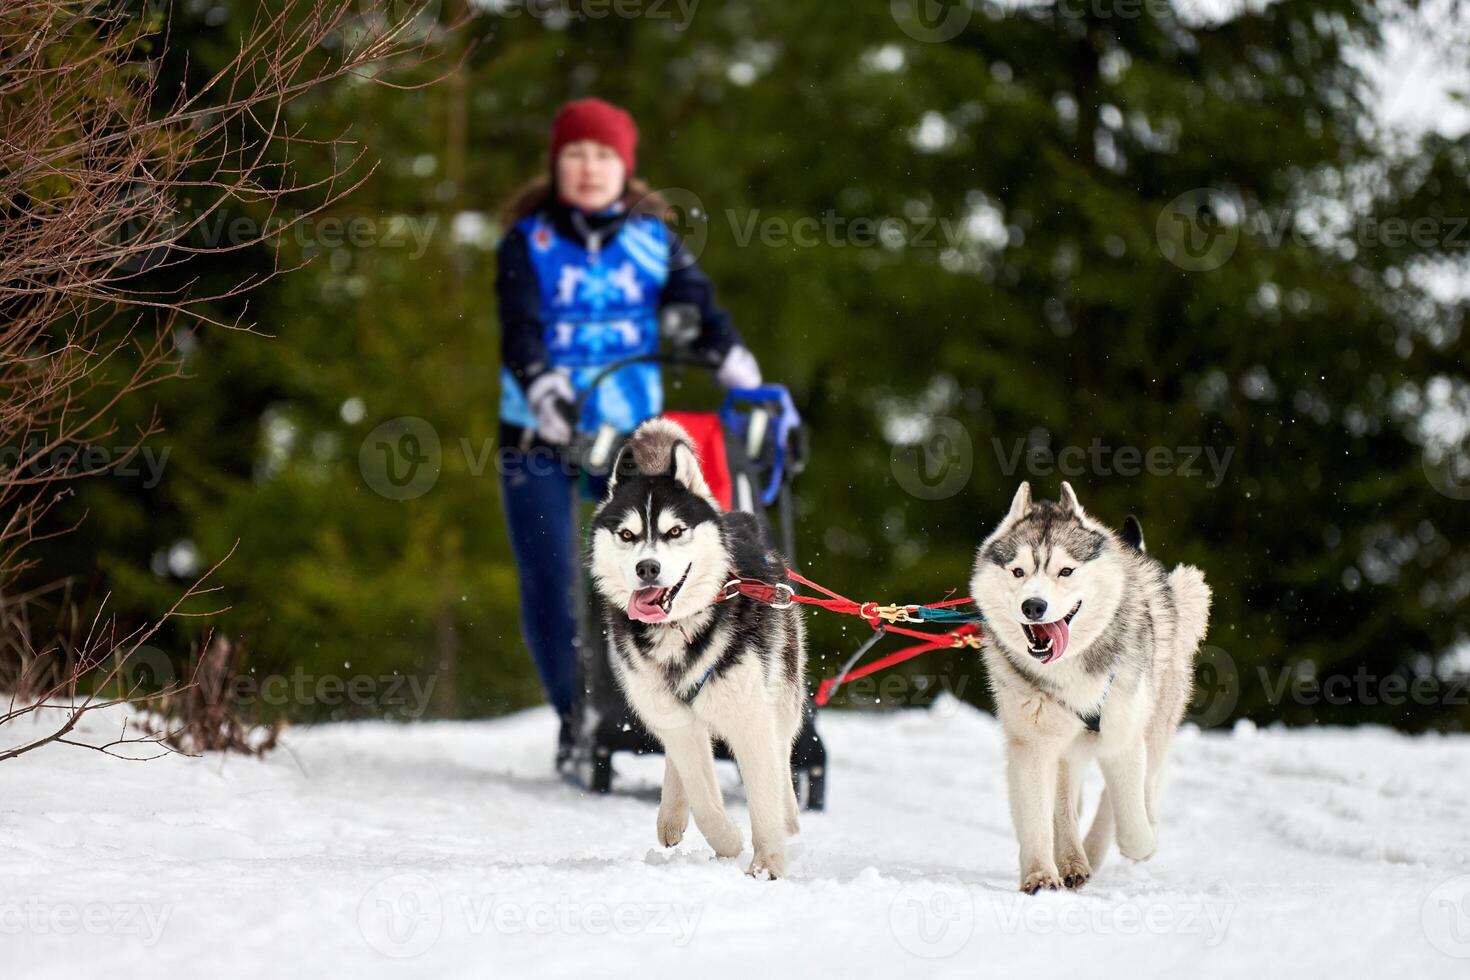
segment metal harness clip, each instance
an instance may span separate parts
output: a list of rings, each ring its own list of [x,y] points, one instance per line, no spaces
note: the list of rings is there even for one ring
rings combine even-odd
[[[794,605],[794,589],[789,584],[783,583],[771,584],[738,578],[733,578],[726,583],[716,595],[714,602],[723,602],[743,594],[774,609],[787,609]],[[769,590],[769,594],[761,594]]]
[[[924,623],[920,605],[900,605],[876,606],[875,613],[878,617],[890,622],[901,623]]]

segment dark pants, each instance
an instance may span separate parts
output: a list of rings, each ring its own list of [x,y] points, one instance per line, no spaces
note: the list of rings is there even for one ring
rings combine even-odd
[[[569,713],[576,698],[578,682],[575,647],[576,619],[573,609],[575,575],[580,574],[580,547],[572,510],[574,495],[581,493],[578,477],[569,472],[550,450],[541,447],[526,453],[507,451],[501,455],[501,481],[503,501],[520,582],[522,632],[537,667],[548,701],[563,717]],[[605,487],[605,480],[593,480],[589,490],[599,496]]]

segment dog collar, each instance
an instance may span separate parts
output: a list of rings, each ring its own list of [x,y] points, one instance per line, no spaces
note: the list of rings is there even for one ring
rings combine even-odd
[[[790,608],[794,603],[794,589],[787,583],[769,583],[756,579],[742,577],[731,570],[730,578],[716,595],[713,602],[718,603],[727,601],[741,595],[776,609]]]

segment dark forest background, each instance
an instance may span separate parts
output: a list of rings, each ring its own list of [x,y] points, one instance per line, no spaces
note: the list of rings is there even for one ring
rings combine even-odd
[[[302,695],[255,708],[304,720],[405,714],[381,678],[432,679],[428,715],[482,717],[539,703],[539,688],[519,634],[516,587],[493,467],[499,358],[494,283],[497,207],[544,164],[547,124],[563,100],[594,94],[627,106],[641,123],[640,174],[685,208],[683,230],[769,378],[789,384],[811,432],[812,460],[798,487],[797,550],[803,572],[851,596],[906,601],[964,590],[975,546],[1001,516],[1020,478],[1054,498],[1065,462],[1084,505],[1109,524],[1136,513],[1158,558],[1202,566],[1216,594],[1196,721],[1377,722],[1411,730],[1467,728],[1470,661],[1470,391],[1461,299],[1470,234],[1470,151],[1462,139],[1386,132],[1377,122],[1359,55],[1377,49],[1389,7],[1347,0],[1288,0],[1211,24],[1183,18],[1161,4],[798,3],[774,0],[506,3],[475,11],[449,1],[423,7],[418,23],[435,64],[395,66],[393,82],[438,81],[410,91],[342,79],[291,104],[289,124],[323,139],[345,132],[380,163],[359,188],[271,245],[197,259],[188,272],[200,282],[311,260],[216,313],[251,320],[260,332],[182,330],[175,346],[186,377],[131,395],[121,417],[141,422],[157,407],[165,430],[146,441],[160,468],[91,478],[50,517],[79,530],[36,545],[35,581],[68,576],[82,617],[106,595],[125,619],[158,617],[198,573],[239,545],[217,575],[228,613],[173,623],[151,643],[179,670],[209,625],[236,642],[245,674],[380,679],[367,700]],[[167,9],[161,93],[199,82],[228,58],[259,3],[189,2]],[[425,420],[438,442],[431,487],[407,500],[381,483],[377,427],[404,416]],[[942,685],[985,703],[978,656],[942,653],[911,662],[900,688],[856,690],[848,704],[925,704]],[[813,680],[830,675],[867,629],[811,616]],[[225,235],[271,216],[235,203],[191,236]],[[291,165],[307,176],[332,173],[332,149],[294,146]],[[718,393],[691,378],[671,398],[682,408],[709,404]]]

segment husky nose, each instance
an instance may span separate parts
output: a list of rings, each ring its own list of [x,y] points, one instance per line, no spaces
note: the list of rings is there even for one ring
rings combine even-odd
[[[1038,598],[1027,598],[1021,604],[1021,609],[1026,618],[1033,622],[1037,622],[1041,621],[1046,612],[1047,604],[1045,600]]]
[[[649,559],[645,559],[638,562],[635,567],[636,574],[641,581],[648,582],[652,582],[657,579],[660,573],[661,567],[657,560]]]

